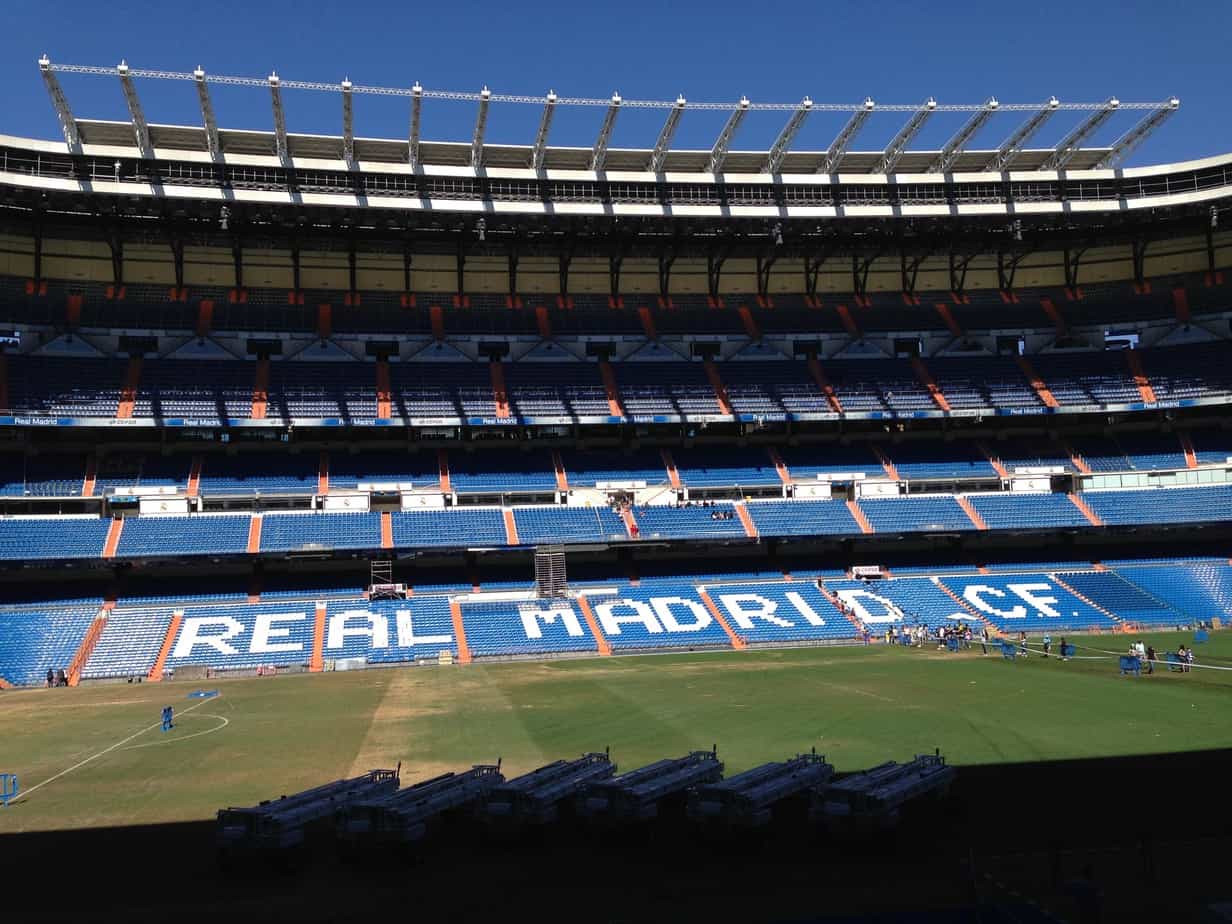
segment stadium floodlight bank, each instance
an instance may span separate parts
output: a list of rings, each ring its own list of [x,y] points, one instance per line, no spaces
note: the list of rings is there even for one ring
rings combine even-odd
[[[770,824],[777,809],[790,801],[823,787],[833,778],[835,768],[814,752],[783,761],[767,763],[724,780],[699,787],[689,794],[687,813],[690,820],[703,825],[716,824],[742,829],[760,828]]]
[[[350,804],[338,817],[336,832],[340,841],[351,847],[374,847],[389,844],[409,845],[423,840],[432,828],[450,814],[478,807],[493,788],[506,781],[498,765],[475,765],[470,770],[458,773],[450,772],[399,790],[377,799],[367,799]]]
[[[559,760],[491,789],[484,810],[484,819],[494,825],[514,827],[525,825],[542,825],[556,821],[574,798],[592,784],[611,777],[617,769],[608,754],[591,752],[571,761]]]
[[[923,798],[941,798],[947,794],[955,774],[954,768],[946,764],[943,757],[938,753],[933,755],[918,755],[912,761],[902,764],[891,761],[869,770],[854,774],[815,792],[810,812],[810,820],[822,822],[832,832],[861,833],[887,829],[897,825],[904,805]]]
[[[626,824],[657,818],[671,800],[687,795],[689,790],[700,785],[717,782],[722,778],[723,764],[717,757],[716,748],[709,751],[695,751],[681,757],[664,759],[591,786],[579,797],[578,814],[589,821],[610,824]]]
[[[264,801],[253,807],[222,809],[217,814],[216,843],[221,861],[225,861],[235,854],[244,854],[273,856],[291,851],[304,845],[309,827],[328,819],[332,820],[338,811],[357,801],[380,797],[398,790],[399,769],[376,769],[357,777],[335,781],[291,795]]]

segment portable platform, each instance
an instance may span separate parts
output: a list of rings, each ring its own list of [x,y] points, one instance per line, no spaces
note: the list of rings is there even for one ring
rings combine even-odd
[[[629,823],[657,817],[664,802],[675,796],[685,796],[690,788],[716,782],[722,778],[723,764],[718,760],[716,750],[691,752],[683,757],[661,760],[602,782],[592,784],[579,798],[578,813],[589,820],[610,823]]]
[[[834,767],[821,756],[811,752],[785,761],[767,763],[722,781],[703,786],[690,793],[686,811],[690,820],[704,824],[722,824],[731,827],[749,829],[765,826],[771,821],[774,807],[778,804],[806,793],[829,782],[834,774]]]
[[[606,753],[589,753],[571,761],[557,761],[497,786],[490,791],[482,816],[491,823],[506,825],[538,825],[552,822],[559,817],[562,806],[591,784],[609,778],[615,773],[616,767]]]
[[[815,792],[809,817],[837,830],[878,830],[894,826],[898,822],[902,807],[910,802],[927,796],[940,797],[947,792],[956,772],[938,755],[919,755],[907,763],[888,762],[872,769],[854,774]]]
[[[380,797],[351,803],[339,816],[336,830],[340,840],[350,846],[375,846],[392,843],[410,844],[423,840],[432,824],[448,812],[476,808],[494,787],[505,781],[497,765],[474,765],[470,770],[459,773],[447,773]]]
[[[397,769],[377,769],[358,777],[336,781],[292,795],[264,801],[254,807],[222,809],[217,814],[216,845],[223,854],[238,852],[271,854],[301,846],[305,841],[307,829],[314,823],[333,818],[338,811],[360,800],[378,798],[397,790],[399,773]]]

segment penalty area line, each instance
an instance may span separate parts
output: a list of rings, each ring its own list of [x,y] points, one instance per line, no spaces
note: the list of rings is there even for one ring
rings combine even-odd
[[[217,732],[229,725],[229,718],[212,714],[201,714],[197,717],[217,719],[221,724],[201,731],[179,737],[165,738],[146,743],[127,746],[121,750],[131,750],[176,743]]]
[[[9,804],[16,805],[27,800],[32,793],[95,760],[122,747],[142,735],[156,728],[161,728],[161,721],[152,724],[69,767],[64,770],[24,791]],[[181,711],[181,715],[189,713],[210,701],[204,698],[202,701]]]

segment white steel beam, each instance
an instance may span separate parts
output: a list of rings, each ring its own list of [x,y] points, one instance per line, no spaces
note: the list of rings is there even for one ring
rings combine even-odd
[[[792,115],[777,137],[768,154],[766,163],[763,169],[765,173],[774,174],[778,173],[783,160],[791,145],[813,107],[813,101],[807,95],[801,102],[799,107]]]
[[[1141,142],[1179,109],[1179,98],[1173,97],[1160,105],[1158,109],[1146,116],[1113,143],[1110,152],[1095,166],[1099,168],[1114,167],[1137,147]]]
[[[480,94],[477,116],[471,146],[471,167],[478,170],[482,164],[483,152],[483,145],[488,112],[492,95],[490,90],[485,86]]]
[[[558,98],[553,89],[547,95],[539,127],[532,151],[531,160],[531,167],[537,170],[543,167],[551,123]]]
[[[1100,109],[1085,119],[1057,144],[1053,151],[1041,166],[1041,170],[1061,170],[1078,152],[1085,141],[1109,119],[1120,107],[1120,101],[1113,96]]]
[[[66,97],[51,65],[49,58],[45,55],[39,59],[38,64],[62,130],[66,142],[70,149],[77,152],[80,148],[80,143],[76,121],[73,116]]]
[[[930,97],[912,116],[888,144],[877,167],[873,172],[884,174],[892,173],[897,163],[928,119],[936,111],[937,105],[936,100]]]
[[[143,158],[152,159],[154,155],[150,141],[148,125],[126,61],[122,60],[115,70],[120,80],[132,124],[137,148]]]
[[[609,144],[615,121],[623,101],[617,91],[611,97],[600,131],[593,148],[591,162],[591,170],[598,171],[604,168]]]
[[[939,155],[929,166],[927,172],[934,173],[943,173],[948,171],[959,156],[978,132],[995,113],[1000,105],[995,97],[989,99],[982,110],[971,117],[945,145]]]
[[[739,126],[749,111],[750,102],[746,97],[742,97],[736,109],[732,111],[713,146],[709,161],[709,173],[718,175],[721,171],[732,141]]]
[[[866,98],[863,106],[852,115],[828,148],[818,172],[825,174],[833,174],[854,139],[874,110],[876,105],[871,98]]]
[[[218,129],[204,70],[199,65],[193,72],[194,81],[197,89],[203,124],[205,129],[207,149],[212,158],[218,159],[221,154]]]
[[[687,102],[683,95],[678,95],[677,99],[670,110],[663,126],[660,132],[648,163],[648,171],[655,173],[661,172],[671,145],[675,133]]]
[[[1061,107],[1058,99],[1054,96],[1029,118],[1008,138],[1001,144],[991,160],[985,165],[985,170],[1003,172],[1026,144],[1052,116]]]
[[[281,100],[280,81],[276,73],[272,73],[268,78],[268,83],[271,94],[272,110],[274,126],[276,153],[279,159],[284,163],[288,160],[289,156],[284,108]]]
[[[411,89],[411,110],[408,151],[408,163],[412,168],[419,167],[419,152],[422,102],[424,95],[424,90],[417,81]]]
[[[340,85],[342,96],[343,151],[343,158],[349,164],[354,163],[354,140],[353,125],[352,84],[347,78]]]

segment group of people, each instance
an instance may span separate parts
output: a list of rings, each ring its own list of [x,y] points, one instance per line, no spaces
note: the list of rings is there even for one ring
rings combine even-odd
[[[1129,645],[1128,656],[1138,658],[1149,675],[1154,672],[1153,663],[1159,660],[1156,651],[1153,646],[1144,644],[1141,639]],[[1178,647],[1176,655],[1179,661],[1178,669],[1182,672],[1186,673],[1190,672],[1191,666],[1194,662],[1194,654],[1192,649],[1182,644]]]
[[[45,685],[47,688],[58,687],[66,687],[69,685],[66,673],[63,668],[56,670],[48,668],[45,679]]]

